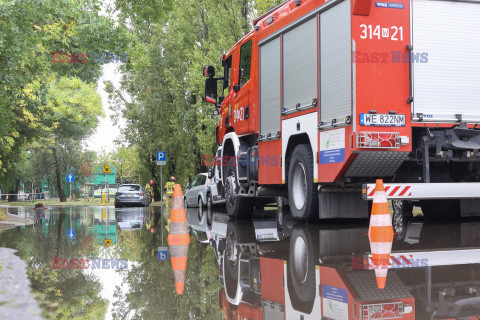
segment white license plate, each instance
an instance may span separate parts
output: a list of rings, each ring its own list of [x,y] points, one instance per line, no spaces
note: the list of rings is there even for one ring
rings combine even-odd
[[[365,126],[373,126],[402,127],[406,125],[406,115],[388,114],[374,114],[360,113],[360,125]]]

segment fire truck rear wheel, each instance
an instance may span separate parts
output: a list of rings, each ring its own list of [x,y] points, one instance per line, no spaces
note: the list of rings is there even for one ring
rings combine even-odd
[[[314,220],[318,219],[318,196],[317,185],[313,182],[314,178],[313,161],[313,154],[311,148],[305,144],[297,146],[294,150],[290,162],[288,176],[288,193],[291,213],[294,219],[303,221],[308,220]]]
[[[251,197],[239,197],[238,194],[240,187],[238,186],[238,182],[236,170],[234,165],[231,161],[227,167],[226,174],[225,188],[226,200],[226,206],[228,215],[233,218],[238,219],[250,219],[253,215],[254,211],[255,199]]]
[[[289,260],[287,266],[287,285],[294,309],[306,313],[311,313],[316,295],[316,284],[315,265],[318,261],[319,243],[318,232],[310,232],[308,228],[304,227],[298,227],[293,230],[290,240]]]

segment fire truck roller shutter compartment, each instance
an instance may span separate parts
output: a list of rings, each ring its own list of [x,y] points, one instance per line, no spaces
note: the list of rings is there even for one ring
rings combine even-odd
[[[283,107],[285,111],[295,110],[299,107],[311,106],[313,100],[317,99],[317,35],[316,16],[308,21],[297,26],[283,35],[283,82],[284,92]]]
[[[470,122],[476,122],[480,121],[480,2],[413,0],[412,17],[413,43],[414,97],[413,108],[414,120],[419,120],[419,114],[423,114],[423,121],[438,122],[455,122],[459,121]]]
[[[344,1],[320,14],[320,65],[321,73],[320,77],[321,115],[321,122],[331,124],[332,120],[335,119],[340,122],[346,117],[351,115],[352,109],[351,49],[351,26],[350,1]]]
[[[260,47],[260,114],[260,135],[264,138],[270,137],[274,138],[280,130],[280,116],[281,112],[280,91],[280,38],[276,38]]]

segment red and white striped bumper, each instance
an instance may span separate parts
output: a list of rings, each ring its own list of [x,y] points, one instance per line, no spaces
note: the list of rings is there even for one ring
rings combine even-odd
[[[392,253],[390,257],[390,264],[389,269],[410,268],[421,268],[437,266],[443,266],[467,264],[476,264],[480,263],[480,249],[461,249],[459,250],[425,251],[403,252]],[[377,268],[372,261],[372,254],[367,252],[364,256],[364,269],[373,269]]]
[[[400,183],[398,184],[384,184],[387,198],[388,199],[419,200],[432,199],[480,199],[480,183],[414,183],[410,184]],[[375,189],[375,184],[365,184],[362,191],[364,200],[373,200],[373,197]]]

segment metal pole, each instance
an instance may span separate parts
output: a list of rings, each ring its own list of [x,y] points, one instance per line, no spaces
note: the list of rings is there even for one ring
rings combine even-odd
[[[105,184],[104,185],[105,191],[103,192],[106,192],[107,179],[106,174],[105,172],[104,174]]]
[[[163,201],[163,169],[162,171],[163,166],[160,166],[161,169],[161,173],[160,186],[159,186],[161,194],[160,201]]]
[[[162,243],[162,248],[163,246],[164,241],[163,243],[164,232],[164,225],[163,221],[164,219],[163,214],[164,216],[164,211],[166,208],[162,206],[161,209],[161,222],[160,226],[162,231],[161,233]]]
[[[431,182],[430,177],[429,148],[429,143],[430,139],[429,136],[424,136],[426,137],[423,137],[424,146],[423,159],[423,177],[424,183],[429,183]]]
[[[431,310],[432,290],[432,267],[430,266],[425,269],[426,275],[425,273],[426,279],[426,291],[427,309],[428,311]]]
[[[72,183],[71,182],[69,183],[70,187],[70,202],[72,199]]]

